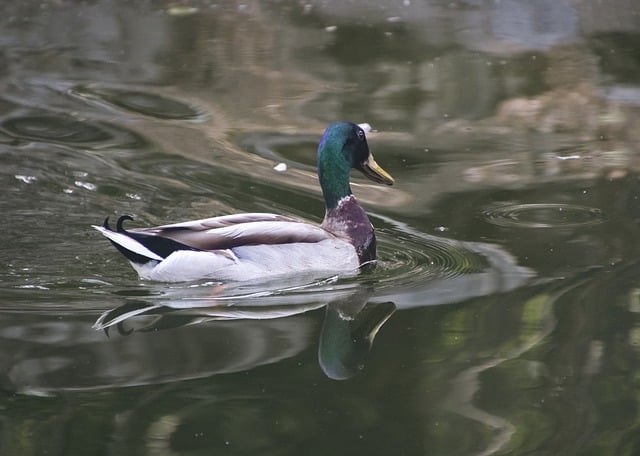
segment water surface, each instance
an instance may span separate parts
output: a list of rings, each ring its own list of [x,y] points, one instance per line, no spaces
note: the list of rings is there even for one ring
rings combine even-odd
[[[0,453],[25,455],[312,454],[636,454],[640,449],[638,421],[640,231],[638,34],[640,10],[629,2],[509,1],[493,2],[283,2],[148,4],[121,2],[9,2],[1,19],[0,122],[2,257],[0,321]],[[136,227],[241,212],[274,212],[320,222],[324,209],[315,174],[315,147],[326,124],[341,119],[370,124],[369,143],[378,161],[397,179],[394,187],[380,187],[354,174],[352,188],[378,230],[379,264],[354,277],[292,277],[259,284],[153,283],[140,281],[122,258],[90,225],[127,213]]]

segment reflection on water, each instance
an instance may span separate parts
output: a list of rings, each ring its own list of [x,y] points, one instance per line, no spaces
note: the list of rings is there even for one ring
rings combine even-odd
[[[0,174],[3,219],[0,324],[1,454],[14,454],[395,454],[637,454],[640,450],[637,421],[639,232],[640,210],[637,32],[640,28],[638,7],[630,1],[590,2],[508,0],[499,2],[321,2],[142,4],[127,2],[8,2],[1,17]],[[355,277],[310,281],[302,277],[268,284],[155,284],[142,282],[89,229],[117,208],[146,226],[237,212],[277,212],[318,222],[324,213],[315,171],[315,145],[326,124],[339,119],[371,123],[370,147],[399,183],[383,190],[356,178],[352,187],[379,232],[378,266]]]
[[[46,114],[42,115],[26,115],[18,117],[11,117],[3,121],[0,125],[8,135],[13,136],[16,140],[45,142],[51,144],[60,144],[78,147],[99,149],[108,148],[136,148],[144,146],[146,141],[136,133],[119,126],[96,121],[92,122],[73,119],[62,115]]]
[[[76,390],[91,390],[115,387],[154,384],[206,377],[216,374],[243,371],[294,356],[304,348],[313,325],[304,319],[292,319],[286,322],[277,321],[237,324],[212,324],[172,335],[169,330],[162,339],[154,334],[139,334],[136,339],[120,338],[105,339],[105,334],[94,330],[90,321],[84,319],[67,323],[53,322],[46,316],[30,316],[21,318],[5,318],[1,337],[8,352],[20,352],[20,359],[4,358],[2,386],[7,390],[24,394],[47,395]],[[206,347],[225,347],[225,350],[210,350]],[[87,364],[83,369],[78,369],[79,364]],[[166,362],[157,364],[165,356]]]
[[[191,120],[196,119],[202,116],[198,109],[178,100],[168,98],[157,94],[129,89],[101,86],[77,86],[69,91],[75,96],[85,99],[105,102],[133,112],[161,119],[186,120]]]
[[[498,292],[507,292],[526,283],[531,272],[512,264],[513,259],[496,247],[486,246],[483,259],[472,269],[466,263],[434,265],[434,271],[412,271],[417,283],[409,283],[404,265],[397,269],[387,266],[362,274],[362,279],[328,280],[310,283],[300,276],[298,286],[289,281],[284,289],[280,279],[270,283],[227,285],[203,284],[171,285],[153,284],[146,288],[109,290],[102,281],[103,301],[125,302],[102,314],[92,326],[84,319],[62,323],[50,322],[40,307],[35,318],[16,309],[17,320],[12,316],[4,325],[5,346],[20,344],[26,350],[20,360],[5,360],[5,384],[10,390],[34,394],[51,394],[68,390],[101,389],[116,386],[154,384],[208,376],[218,373],[241,371],[295,356],[308,347],[317,347],[320,365],[328,377],[339,379],[349,378],[364,368],[366,359],[377,333],[396,309],[450,303]],[[91,366],[78,371],[73,369],[78,354],[93,359]],[[317,315],[308,313],[326,307],[319,336],[313,322]],[[164,352],[166,359],[156,367],[152,361]],[[45,355],[40,355],[39,350],[45,342],[49,345]],[[109,339],[95,329],[106,331]],[[481,245],[471,245],[477,252]]]

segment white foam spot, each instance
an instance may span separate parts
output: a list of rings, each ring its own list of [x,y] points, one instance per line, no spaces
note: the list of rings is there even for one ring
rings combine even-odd
[[[95,184],[87,182],[79,181],[75,181],[74,184],[75,186],[86,189],[86,190],[95,191],[96,189],[97,188]]]
[[[38,179],[34,176],[22,175],[15,175],[14,177],[24,183],[29,184],[30,184],[36,181]]]

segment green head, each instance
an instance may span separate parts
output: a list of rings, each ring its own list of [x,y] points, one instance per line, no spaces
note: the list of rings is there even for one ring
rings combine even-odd
[[[352,168],[358,169],[373,181],[390,185],[394,183],[393,178],[376,163],[370,152],[363,129],[351,122],[337,122],[328,126],[323,135],[318,148],[318,173],[325,201],[328,209],[336,208],[339,200],[352,194],[349,182],[349,175]]]

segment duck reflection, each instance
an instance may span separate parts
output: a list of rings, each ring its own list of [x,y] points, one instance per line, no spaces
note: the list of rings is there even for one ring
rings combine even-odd
[[[336,380],[343,380],[348,379],[364,368],[364,362],[372,347],[374,339],[380,329],[397,308],[392,302],[376,303],[356,299],[348,301],[334,302],[327,305],[323,324],[319,339],[318,358],[320,366],[325,374],[330,378]]]
[[[245,333],[244,323],[254,327],[258,320],[265,327],[272,326],[273,321],[287,319],[278,323],[287,325],[293,323],[290,318],[324,307],[325,312],[318,343],[318,361],[324,373],[330,378],[338,380],[348,379],[363,369],[365,360],[372,347],[377,332],[395,310],[396,306],[390,302],[376,303],[368,302],[372,292],[372,288],[363,286],[343,291],[311,295],[310,302],[265,304],[263,300],[253,303],[249,301],[233,304],[221,304],[215,297],[208,300],[192,302],[191,306],[182,302],[154,304],[143,301],[132,301],[103,313],[93,326],[97,329],[103,329],[108,336],[115,330],[120,336],[128,336],[136,332],[147,333],[212,322],[235,321],[237,333]],[[232,357],[250,355],[231,351],[227,360],[230,364],[238,364],[239,360]],[[252,353],[256,365],[262,364],[260,358]],[[263,349],[269,345],[269,340],[263,340],[260,345]],[[249,331],[244,335],[255,338],[255,332]]]

